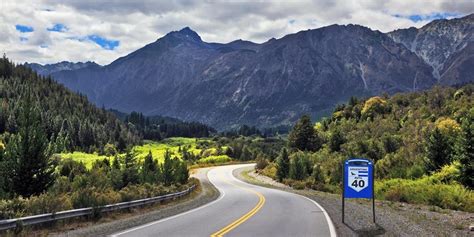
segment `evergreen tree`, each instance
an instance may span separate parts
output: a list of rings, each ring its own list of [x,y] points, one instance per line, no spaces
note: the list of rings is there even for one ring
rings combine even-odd
[[[285,178],[287,178],[289,173],[289,167],[290,163],[288,153],[286,148],[283,148],[281,152],[279,157],[277,159],[277,177],[280,182]]]
[[[138,171],[136,162],[136,158],[134,154],[130,151],[127,151],[124,157],[123,167],[124,169],[122,173],[122,176],[123,186],[127,186],[129,184],[134,184],[138,183],[139,179]]]
[[[460,163],[460,182],[467,187],[474,188],[474,126],[473,119],[468,116],[468,117],[463,120],[461,128],[462,128],[456,151],[456,156]]]
[[[11,172],[14,192],[19,195],[26,197],[41,193],[49,187],[55,179],[53,173],[55,168],[53,163],[51,162],[47,153],[48,140],[42,126],[42,120],[37,108],[32,102],[31,94],[27,94],[26,98],[22,104],[19,123],[19,130],[18,134],[13,136],[7,147],[7,153],[8,157],[13,163]]]
[[[339,129],[336,129],[331,135],[329,139],[329,149],[330,147],[331,151],[336,152],[340,151],[342,143],[343,145],[345,141],[343,136]]]
[[[169,151],[167,149],[164,156],[164,161],[162,167],[162,171],[163,181],[167,187],[168,186],[174,181],[173,172],[174,174],[173,167],[173,162],[171,159],[171,155]]]
[[[143,183],[155,183],[158,181],[157,177],[157,173],[158,167],[157,162],[154,160],[150,151],[146,157],[145,157],[143,165],[141,171],[141,179]]]
[[[300,119],[296,124],[290,133],[288,138],[290,147],[298,149],[302,151],[316,151],[320,149],[322,144],[321,140],[317,135],[310,118],[308,115],[303,115]]]
[[[188,180],[189,176],[189,170],[188,170],[186,162],[184,162],[177,160],[176,164],[175,173],[175,181],[181,184],[185,184]]]
[[[440,169],[451,161],[452,153],[452,147],[447,137],[442,134],[438,128],[435,128],[429,137],[427,141],[426,148],[426,167],[428,171],[436,171]]]
[[[308,168],[306,166],[306,162],[303,155],[299,153],[296,153],[295,155],[290,161],[289,177],[292,179],[298,180],[302,180],[306,178],[308,175],[308,171],[307,173]]]

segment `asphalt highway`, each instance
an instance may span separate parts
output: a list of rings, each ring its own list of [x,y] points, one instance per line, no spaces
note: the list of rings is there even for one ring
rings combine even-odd
[[[315,202],[303,196],[278,190],[248,184],[237,179],[232,174],[233,170],[250,165],[233,165],[211,168],[207,174],[208,180],[220,191],[220,197],[214,201],[198,208],[176,215],[117,233],[111,236],[184,236],[209,236],[213,237],[224,236],[243,236],[247,237],[284,236],[300,237],[311,236],[336,236],[334,227],[325,210]]]

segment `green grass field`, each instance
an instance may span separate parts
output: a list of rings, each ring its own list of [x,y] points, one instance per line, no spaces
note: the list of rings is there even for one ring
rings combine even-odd
[[[138,161],[141,162],[148,153],[151,152],[154,159],[159,162],[163,162],[165,151],[170,150],[172,157],[176,157],[181,158],[181,154],[178,149],[187,147],[188,151],[198,155],[200,154],[202,149],[197,148],[198,143],[214,143],[209,139],[176,137],[178,138],[169,138],[158,142],[154,141],[145,141],[143,145],[139,146],[135,146],[132,150],[137,156]],[[89,170],[95,161],[107,158],[106,156],[102,156],[95,153],[91,154],[82,152],[74,152],[72,153],[66,153],[58,154],[64,159],[69,158],[84,163]],[[228,157],[224,158],[221,156],[214,156],[216,148],[208,148],[205,153],[209,154],[210,156],[203,159],[212,163],[220,162],[224,159],[231,159]],[[203,161],[198,163],[207,163]]]
[[[96,153],[91,154],[82,152],[74,152],[72,153],[63,153],[58,155],[60,155],[62,159],[69,159],[69,158],[79,162],[81,162],[85,165],[87,169],[91,169],[94,162],[98,160],[101,160],[108,157],[105,156],[101,156]]]

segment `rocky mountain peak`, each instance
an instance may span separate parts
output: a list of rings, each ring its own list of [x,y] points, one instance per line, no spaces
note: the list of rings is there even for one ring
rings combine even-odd
[[[183,39],[190,39],[194,41],[201,42],[202,42],[202,40],[200,36],[194,31],[189,27],[185,27],[180,30],[171,32],[170,34],[176,37]]]

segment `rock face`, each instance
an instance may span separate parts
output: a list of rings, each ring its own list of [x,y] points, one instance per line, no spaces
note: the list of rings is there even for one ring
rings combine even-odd
[[[474,73],[473,55],[474,31],[474,13],[462,18],[447,20],[436,20],[426,25],[419,29],[413,28],[397,30],[387,34],[396,42],[401,43],[424,60],[429,65],[432,67],[433,76],[442,84],[451,85],[464,83],[468,81],[473,81]]]
[[[422,29],[411,28],[386,34],[356,25],[333,25],[313,30],[303,31],[260,44],[239,40],[224,44],[203,42],[197,33],[188,28],[172,32],[152,43],[103,67],[91,66],[73,70],[55,71],[51,76],[68,87],[86,95],[99,106],[103,105],[126,112],[139,111],[149,115],[156,114],[203,122],[221,129],[243,124],[265,127],[291,124],[303,114],[311,114],[313,118],[328,114],[337,103],[345,102],[351,96],[369,96],[378,94],[427,89],[438,82],[432,67],[437,67],[443,76],[440,80],[448,84],[471,81],[469,67],[473,60],[473,44],[451,43],[452,39],[446,39],[450,46],[442,49],[460,49],[452,53],[438,53],[438,49],[417,51],[421,43],[415,40]],[[422,58],[421,54],[442,55],[429,60]],[[451,21],[442,21],[445,29],[449,27]],[[472,32],[464,31],[458,35],[471,34],[472,40]]]

